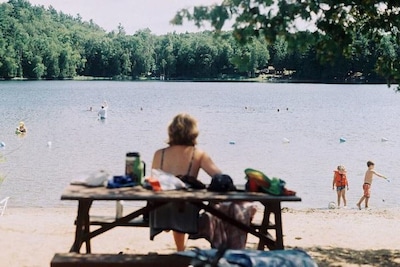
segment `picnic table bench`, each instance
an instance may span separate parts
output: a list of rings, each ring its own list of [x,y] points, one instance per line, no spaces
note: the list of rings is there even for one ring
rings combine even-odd
[[[144,255],[120,254],[115,255],[111,254],[82,254],[74,253],[56,254],[51,261],[51,267],[99,267],[103,266],[112,267],[165,267],[214,266],[223,257],[225,267],[227,262],[235,266],[272,266],[270,267],[281,266],[312,267],[318,266],[314,260],[305,251],[296,249],[290,250],[279,250],[267,251],[245,250],[226,250],[222,251],[212,250],[206,250],[188,251],[167,255],[152,254]]]
[[[52,267],[72,267],[70,266],[79,267],[154,267],[158,266],[163,267],[187,267],[190,263],[192,259],[186,256],[175,254],[166,255],[152,254],[144,255],[122,254],[90,254],[68,253],[56,253],[53,258],[50,265]]]

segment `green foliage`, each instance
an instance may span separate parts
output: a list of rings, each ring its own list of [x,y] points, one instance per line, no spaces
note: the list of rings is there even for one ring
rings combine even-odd
[[[281,1],[275,5],[273,0],[232,0],[210,7],[195,7],[193,11],[181,10],[174,19],[177,24],[188,18],[193,20],[199,25],[208,20],[217,31],[184,34],[170,33],[159,36],[153,34],[147,29],[140,30],[132,35],[127,35],[122,25],[118,25],[117,30],[107,33],[92,21],[86,22],[79,16],[75,17],[59,12],[52,7],[32,6],[27,0],[11,0],[0,4],[0,79],[26,78],[31,79],[69,79],[78,76],[84,76],[114,79],[136,79],[162,77],[166,79],[207,79],[254,78],[272,65],[278,70],[296,70],[294,78],[301,80],[339,82],[351,79],[354,73],[361,73],[371,81],[381,81],[374,71],[380,73],[385,79],[392,80],[398,79],[393,71],[398,69],[398,37],[387,33],[389,25],[381,24],[387,30],[383,36],[378,30],[372,39],[367,23],[370,16],[377,16],[372,6],[363,10],[364,28],[358,22],[351,25],[351,30],[339,26],[352,20],[343,11],[345,6],[326,0],[322,3],[318,1]],[[334,29],[332,35],[325,30],[313,31],[295,31],[293,18],[307,20],[313,19],[320,12],[323,7],[331,19],[314,19],[321,29]],[[233,31],[222,31],[223,24],[234,15],[236,19]],[[344,45],[346,40],[352,45]],[[348,10],[352,15],[355,10]],[[266,9],[274,7],[275,11]],[[356,2],[357,7],[362,5]]]
[[[313,47],[316,56],[321,63],[335,63],[341,56],[347,59],[362,58],[371,52],[365,49],[366,39],[376,48],[382,47],[390,41],[392,48],[384,52],[382,48],[377,58],[375,67],[378,74],[386,78],[389,84],[393,81],[400,82],[399,62],[399,51],[400,33],[399,29],[400,21],[400,2],[391,0],[382,1],[366,0],[310,0],[306,1],[270,0],[224,0],[219,5],[195,7],[191,10],[185,9],[178,11],[172,22],[176,24],[182,24],[185,19],[194,21],[195,25],[201,26],[205,22],[210,22],[216,32],[220,32],[224,24],[232,21],[233,35],[238,42],[243,44],[247,43],[254,37],[263,36],[270,44],[274,44],[282,38],[288,43],[288,47],[293,51],[306,52],[309,46]],[[308,28],[300,28],[305,25],[313,25]],[[305,39],[304,36],[313,37]]]

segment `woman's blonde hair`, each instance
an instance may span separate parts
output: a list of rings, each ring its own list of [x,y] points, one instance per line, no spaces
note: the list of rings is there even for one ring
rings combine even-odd
[[[175,116],[169,126],[168,131],[169,139],[167,143],[170,145],[184,145],[193,146],[197,144],[196,140],[198,136],[199,132],[197,126],[197,120],[188,114],[182,113]]]

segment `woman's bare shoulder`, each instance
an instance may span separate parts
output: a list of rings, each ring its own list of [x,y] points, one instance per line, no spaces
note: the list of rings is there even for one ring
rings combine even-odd
[[[198,148],[196,147],[195,153],[197,157],[202,158],[200,157],[208,156],[207,152],[204,150],[200,148]]]

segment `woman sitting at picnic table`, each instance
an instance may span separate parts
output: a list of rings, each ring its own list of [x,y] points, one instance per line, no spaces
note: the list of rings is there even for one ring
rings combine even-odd
[[[178,114],[173,119],[168,128],[168,133],[169,139],[167,142],[169,146],[158,150],[155,152],[152,163],[152,169],[159,169],[179,177],[189,176],[193,179],[197,179],[198,173],[201,168],[211,177],[217,174],[221,174],[221,170],[216,166],[208,154],[204,151],[196,147],[199,132],[196,119],[187,114]],[[198,232],[198,220],[199,208],[189,203],[183,202],[171,202],[156,209],[150,213],[150,237],[152,241],[154,236],[165,230],[172,230],[177,251],[183,251],[185,248],[185,233],[194,234]]]

